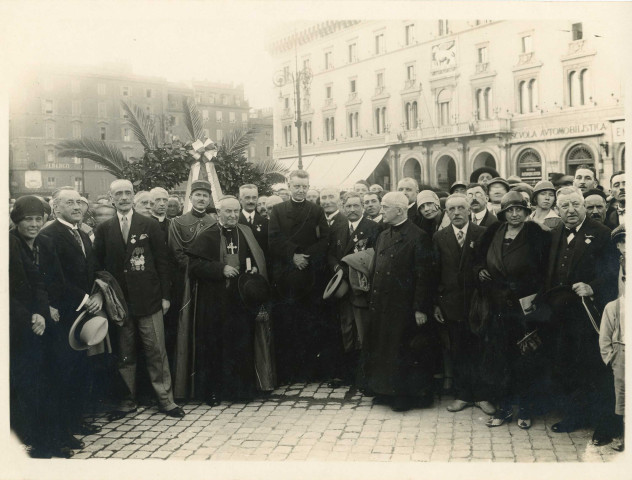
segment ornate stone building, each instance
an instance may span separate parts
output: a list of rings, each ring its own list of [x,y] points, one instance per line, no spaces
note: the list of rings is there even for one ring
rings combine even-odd
[[[296,98],[295,71],[308,72],[300,86],[303,163],[316,187],[331,184],[349,186],[362,177],[390,189],[404,176],[414,177],[421,183],[445,189],[457,179],[469,179],[472,171],[481,166],[495,167],[503,176],[518,175],[532,184],[554,172],[573,172],[579,163],[593,163],[603,179],[625,164],[623,93],[619,44],[602,30],[607,27],[587,22],[518,20],[514,21],[393,20],[389,21],[344,21],[315,23],[269,39],[268,46],[281,76],[289,80],[279,88],[274,106],[275,156],[294,168],[297,164]]]

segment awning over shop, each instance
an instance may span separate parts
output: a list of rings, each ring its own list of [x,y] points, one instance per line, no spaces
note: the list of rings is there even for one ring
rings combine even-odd
[[[322,188],[328,186],[343,188],[344,187],[352,187],[356,181],[368,178],[386,154],[388,147],[330,153],[307,156],[303,156],[303,167],[310,175],[310,185],[315,188]],[[291,170],[297,169],[298,157],[279,160]]]

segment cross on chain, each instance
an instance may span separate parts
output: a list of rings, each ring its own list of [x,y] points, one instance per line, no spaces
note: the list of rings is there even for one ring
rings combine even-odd
[[[231,239],[230,243],[227,247],[227,248],[230,252],[230,254],[234,254],[235,252],[238,248],[235,244],[234,246],[232,239]]]

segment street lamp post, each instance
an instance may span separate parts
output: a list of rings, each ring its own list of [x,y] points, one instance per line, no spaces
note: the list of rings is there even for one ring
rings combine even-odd
[[[281,71],[277,72],[273,80],[274,85],[280,88],[288,84],[291,78],[295,96],[296,108],[295,125],[297,129],[298,151],[298,169],[303,170],[302,155],[302,134],[301,105],[301,82],[306,96],[309,95],[309,84],[311,83],[312,75],[311,71],[307,65],[302,70],[298,70],[297,59],[295,55],[295,72]]]

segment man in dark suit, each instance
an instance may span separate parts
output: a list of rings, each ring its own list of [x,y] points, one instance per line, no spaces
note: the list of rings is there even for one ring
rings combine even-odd
[[[474,271],[474,257],[475,247],[486,228],[471,223],[469,203],[466,196],[461,194],[453,194],[446,200],[446,211],[451,221],[451,225],[436,232],[433,239],[435,275],[438,280],[435,295],[434,318],[447,326],[450,346],[450,350],[454,371],[456,399],[447,407],[448,411],[456,412],[474,404],[491,416],[496,410],[489,401],[492,397],[491,387],[485,381],[480,368],[483,346],[480,338],[473,333],[468,322],[468,317],[472,292],[477,283]]]
[[[239,187],[239,200],[242,207],[239,217],[239,223],[250,227],[254,236],[266,256],[268,249],[268,219],[263,217],[257,210],[258,190],[257,186],[252,184],[246,184]]]
[[[405,177],[398,182],[397,191],[402,193],[408,198],[408,207],[407,211],[408,219],[412,221],[414,225],[418,225],[420,215],[417,206],[417,196],[419,192],[419,187],[418,182],[414,179],[409,177]]]
[[[625,211],[625,171],[617,171],[612,174],[610,181],[612,200],[606,214],[606,219],[604,223],[610,228],[614,230],[618,226],[624,223]]]
[[[170,288],[168,252],[164,236],[157,222],[136,213],[132,208],[134,194],[131,182],[124,180],[115,180],[110,187],[110,195],[117,210],[116,217],[98,226],[95,236],[94,249],[99,266],[113,275],[123,290],[131,314],[123,326],[118,328],[120,356],[119,371],[129,390],[129,397],[123,400],[110,417],[114,420],[136,410],[136,362],[137,352],[136,339],[138,335],[143,347],[150,380],[162,411],[173,417],[184,417],[183,409],[174,403],[168,360],[165,347],[163,316],[170,307]]]
[[[401,192],[392,192],[385,195],[382,202],[385,223],[389,223],[389,228],[380,233],[375,249],[375,258],[371,278],[370,319],[367,340],[367,366],[366,371],[369,388],[377,394],[375,402],[389,403],[394,411],[405,411],[416,405],[429,406],[432,402],[431,389],[435,363],[430,352],[437,341],[433,334],[434,330],[427,320],[432,311],[431,277],[432,261],[432,250],[431,239],[408,219],[408,198]],[[415,350],[421,350],[422,360],[413,354]]]
[[[379,232],[377,223],[363,216],[361,193],[349,192],[343,199],[343,209],[347,218],[347,224],[340,222],[330,231],[328,262],[332,274],[342,268],[345,272],[345,278],[349,279],[349,267],[341,261],[347,255],[368,249],[374,248]],[[349,295],[341,299],[332,309],[339,322],[343,349],[345,357],[339,370],[341,382],[331,382],[342,384],[349,384],[354,381],[360,353],[368,325],[368,292],[363,294],[350,291]]]
[[[60,363],[58,383],[62,405],[63,424],[69,429],[68,436],[61,440],[64,445],[73,448],[83,448],[83,443],[71,437],[70,433],[92,434],[100,431],[100,427],[82,422],[82,415],[86,406],[89,377],[89,369],[85,351],[74,351],[68,343],[68,335],[72,325],[83,307],[91,314],[101,310],[103,299],[100,293],[91,294],[96,270],[96,261],[89,237],[76,226],[82,221],[81,200],[79,193],[73,190],[61,190],[55,199],[54,204],[56,219],[39,233],[47,239],[54,248],[60,263],[63,277],[56,282],[56,292],[51,299],[51,303],[59,313],[58,336],[55,343],[55,353]]]
[[[320,204],[325,214],[330,230],[332,230],[340,225],[346,225],[347,219],[345,215],[341,212],[339,207],[340,201],[340,192],[337,188],[328,187],[322,189],[320,192]]]
[[[278,373],[281,381],[312,377],[317,374],[317,357],[323,346],[324,321],[322,293],[325,285],[329,228],[323,209],[319,206],[304,199],[309,187],[309,174],[303,170],[297,170],[290,173],[289,182],[291,194],[290,200],[275,205],[270,216],[268,235],[273,279],[280,297],[274,318]]]
[[[583,303],[593,304],[590,298],[594,298],[595,320],[598,324],[604,306],[616,297],[618,264],[616,252],[610,242],[610,232],[607,227],[587,217],[584,199],[579,189],[575,187],[563,187],[557,193],[557,206],[563,223],[552,230],[552,242],[545,286],[558,328],[557,345],[554,350],[554,370],[564,391],[568,396],[563,419],[551,427],[554,432],[569,432],[588,425],[602,426],[607,413],[613,411],[610,397],[613,390],[609,383],[613,382],[608,370],[600,360],[597,326],[592,325]],[[607,428],[597,428],[593,440],[604,441],[608,435]]]
[[[466,196],[470,205],[471,215],[470,219],[472,224],[488,227],[497,222],[498,222],[496,215],[487,209],[487,204],[489,199],[486,185],[475,183],[468,184]]]

